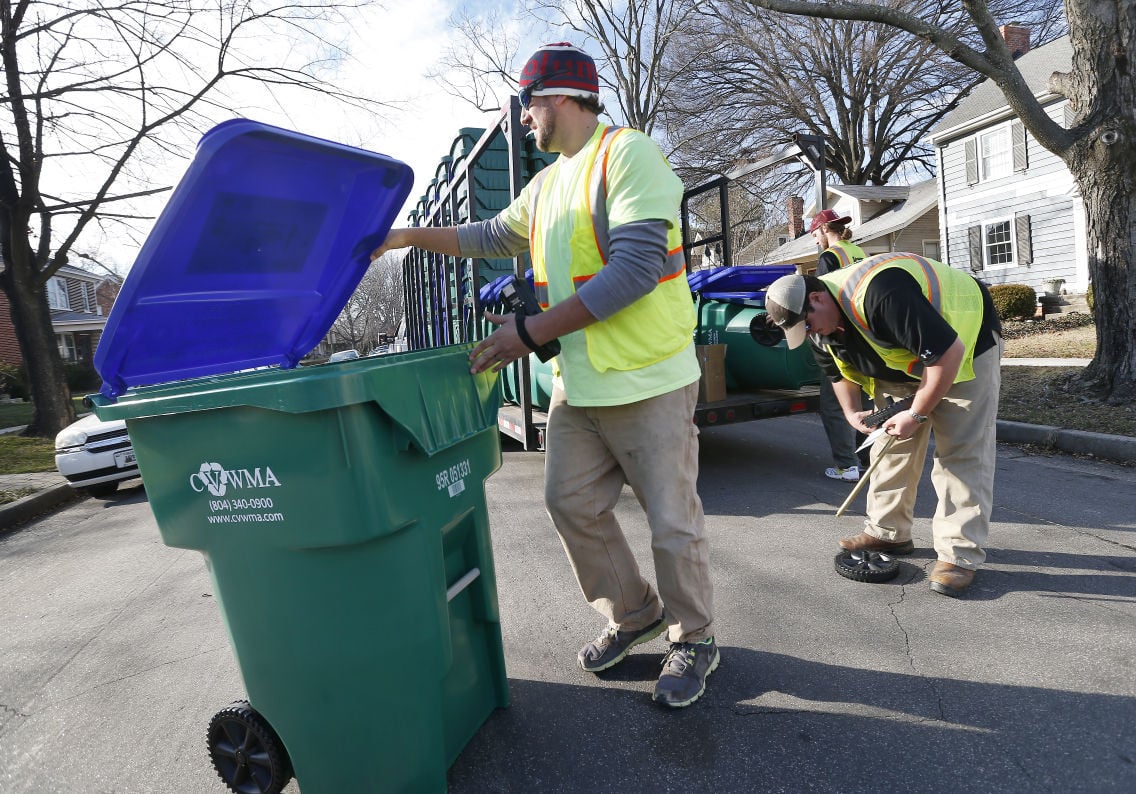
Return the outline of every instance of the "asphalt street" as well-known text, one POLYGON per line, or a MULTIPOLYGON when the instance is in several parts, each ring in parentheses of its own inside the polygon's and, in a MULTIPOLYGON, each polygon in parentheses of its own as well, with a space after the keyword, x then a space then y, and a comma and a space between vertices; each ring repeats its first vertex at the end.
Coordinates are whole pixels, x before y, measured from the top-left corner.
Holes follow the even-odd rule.
MULTIPOLYGON (((904 559, 899 577, 885 584, 852 583, 832 570, 837 539, 860 530, 863 494, 841 519, 833 516, 851 486, 824 478, 828 447, 817 416, 801 416, 705 430, 700 484, 712 546, 721 665, 702 700, 686 710, 666 711, 649 702, 664 646, 661 640, 639 647, 621 666, 595 677, 576 668, 575 652, 602 629, 602 621, 583 600, 541 504, 543 455, 506 449, 503 467, 486 482, 511 706, 494 712, 449 770, 449 792, 708 791, 1132 792, 1136 782, 1136 468, 1000 444, 989 560, 966 599, 953 600, 929 591, 931 490, 926 476, 919 497, 915 555, 904 559)), ((224 791, 206 754, 205 729, 213 713, 245 693, 201 554, 163 546, 140 485, 108 501, 81 499, 0 537, 0 790, 8 794, 71 792, 194 794, 224 791)), ((392 639, 376 667, 376 685, 398 686, 401 666, 415 664, 415 650, 392 639)), ((649 573, 649 532, 632 494, 626 489, 619 514, 649 573)))

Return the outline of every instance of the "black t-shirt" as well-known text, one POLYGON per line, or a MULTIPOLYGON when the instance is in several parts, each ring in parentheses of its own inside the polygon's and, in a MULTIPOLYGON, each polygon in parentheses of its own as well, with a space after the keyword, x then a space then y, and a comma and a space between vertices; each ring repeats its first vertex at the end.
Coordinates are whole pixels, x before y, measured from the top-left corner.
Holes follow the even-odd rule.
POLYGON ((826 249, 825 251, 821 253, 818 259, 816 271, 816 275, 819 276, 841 269, 840 259, 834 253, 826 249))
MULTIPOLYGON (((864 309, 868 326, 885 345, 905 349, 917 354, 924 365, 932 365, 948 350, 958 336, 956 332, 926 299, 917 280, 903 269, 886 268, 870 282, 865 293, 864 309)), ((845 331, 823 340, 840 360, 869 377, 893 381, 919 381, 905 372, 889 368, 845 315, 845 331)), ((983 318, 975 348, 976 357, 995 345, 994 332, 1001 333, 1000 321, 985 285, 978 280, 983 303, 983 318)), ((829 353, 819 347, 819 337, 810 337, 816 360, 834 382, 840 380, 839 372, 829 353)))

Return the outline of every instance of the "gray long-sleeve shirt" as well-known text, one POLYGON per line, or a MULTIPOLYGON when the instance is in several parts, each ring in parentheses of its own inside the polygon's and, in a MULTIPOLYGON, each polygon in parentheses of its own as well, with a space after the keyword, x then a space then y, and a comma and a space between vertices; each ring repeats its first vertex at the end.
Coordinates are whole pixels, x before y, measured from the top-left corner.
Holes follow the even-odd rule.
MULTIPOLYGON (((646 220, 623 224, 610 230, 610 251, 607 265, 578 289, 577 294, 591 314, 602 321, 652 291, 667 273, 667 249, 668 223, 662 220, 646 220)), ((512 257, 528 249, 528 239, 510 229, 496 217, 491 219, 457 227, 458 243, 463 256, 494 258, 512 257)))

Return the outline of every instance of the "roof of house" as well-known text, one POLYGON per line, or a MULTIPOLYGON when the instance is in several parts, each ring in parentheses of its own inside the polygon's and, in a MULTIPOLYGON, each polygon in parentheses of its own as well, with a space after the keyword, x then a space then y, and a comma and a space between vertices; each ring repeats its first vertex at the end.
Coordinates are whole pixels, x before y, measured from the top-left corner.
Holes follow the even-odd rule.
MULTIPOLYGON (((929 179, 911 186, 831 186, 830 190, 862 200, 877 199, 888 193, 902 197, 897 203, 859 226, 853 228, 852 241, 860 244, 883 237, 907 227, 937 206, 939 194, 937 179, 929 179)), ((817 246, 811 235, 803 235, 769 253, 764 260, 768 262, 796 261, 817 255, 817 246)))
MULTIPOLYGON (((1031 50, 1017 59, 1016 64, 1026 83, 1038 98, 1051 93, 1048 84, 1050 76, 1055 72, 1066 72, 1072 67, 1072 47, 1068 36, 1064 36, 1031 50)), ((959 127, 965 127, 968 123, 1003 109, 1007 114, 1011 113, 1003 92, 994 81, 987 79, 974 88, 972 92, 931 131, 932 138, 959 127)))
POLYGON ((91 272, 82 268, 77 267, 70 265, 64 265, 57 270, 55 275, 61 277, 69 277, 98 282, 104 280, 105 276, 91 272))
POLYGON ((910 186, 904 185, 885 185, 881 186, 865 185, 828 185, 828 189, 834 193, 850 197, 862 201, 898 201, 906 199, 910 190, 910 186))
POLYGON ((92 313, 67 310, 52 309, 50 313, 53 328, 57 331, 77 331, 100 330, 106 325, 107 317, 92 313))

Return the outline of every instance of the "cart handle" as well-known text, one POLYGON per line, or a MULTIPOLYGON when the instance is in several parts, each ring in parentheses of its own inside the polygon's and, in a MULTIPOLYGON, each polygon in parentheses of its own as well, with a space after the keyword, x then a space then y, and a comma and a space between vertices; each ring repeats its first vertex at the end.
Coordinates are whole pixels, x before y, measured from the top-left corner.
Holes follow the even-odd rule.
POLYGON ((480 576, 480 569, 475 567, 470 570, 447 589, 446 594, 447 603, 449 603, 471 584, 480 576))

